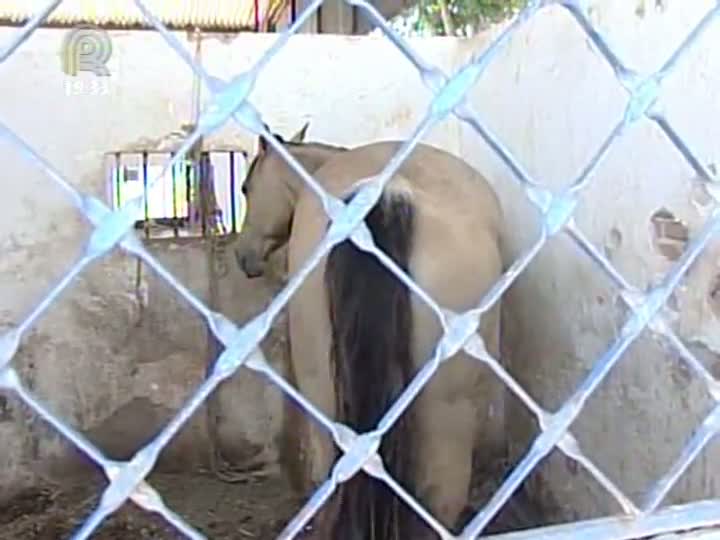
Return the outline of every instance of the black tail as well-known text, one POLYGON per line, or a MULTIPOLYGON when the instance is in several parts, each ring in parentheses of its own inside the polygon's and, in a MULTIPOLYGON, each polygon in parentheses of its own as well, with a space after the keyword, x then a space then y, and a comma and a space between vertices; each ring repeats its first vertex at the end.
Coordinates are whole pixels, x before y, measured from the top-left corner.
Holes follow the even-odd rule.
MULTIPOLYGON (((373 429, 413 376, 412 335, 413 329, 410 290, 373 255, 360 250, 348 240, 333 248, 327 259, 325 277, 333 341, 331 356, 335 372, 338 419, 360 433, 373 429)), ((384 484, 360 471, 354 478, 339 487, 332 540, 383 540, 412 538, 409 528, 413 518, 412 511, 384 484)), ((385 193, 365 219, 377 245, 402 268, 407 272, 414 233, 414 211, 411 201, 403 195, 385 193)), ((383 439, 380 452, 388 472, 404 486, 414 492, 414 486, 410 485, 413 446, 405 413, 383 439)))

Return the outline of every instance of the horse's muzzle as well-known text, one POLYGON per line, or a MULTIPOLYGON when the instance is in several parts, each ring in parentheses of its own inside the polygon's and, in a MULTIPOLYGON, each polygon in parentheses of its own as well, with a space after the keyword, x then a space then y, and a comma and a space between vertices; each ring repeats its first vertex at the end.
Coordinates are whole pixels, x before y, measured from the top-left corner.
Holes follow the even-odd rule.
POLYGON ((265 270, 265 265, 263 261, 261 261, 259 257, 251 252, 240 255, 236 250, 236 259, 239 266, 247 278, 253 279, 262 276, 265 270))

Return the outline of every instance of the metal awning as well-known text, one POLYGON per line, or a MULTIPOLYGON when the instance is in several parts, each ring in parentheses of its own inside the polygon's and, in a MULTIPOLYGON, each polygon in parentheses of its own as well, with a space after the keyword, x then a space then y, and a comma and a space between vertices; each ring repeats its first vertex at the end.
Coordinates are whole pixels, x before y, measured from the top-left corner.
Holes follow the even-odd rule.
MULTIPOLYGON (((143 4, 167 26, 173 29, 194 29, 224 31, 256 30, 263 31, 271 30, 278 23, 282 24, 290 17, 294 2, 290 0, 144 0, 143 4)), ((111 28, 136 28, 149 26, 138 7, 130 0, 63 0, 45 22, 45 26, 75 26, 81 24, 89 24, 111 28)), ((48 6, 50 0, 1 0, 0 5, 0 25, 21 25, 48 6)))

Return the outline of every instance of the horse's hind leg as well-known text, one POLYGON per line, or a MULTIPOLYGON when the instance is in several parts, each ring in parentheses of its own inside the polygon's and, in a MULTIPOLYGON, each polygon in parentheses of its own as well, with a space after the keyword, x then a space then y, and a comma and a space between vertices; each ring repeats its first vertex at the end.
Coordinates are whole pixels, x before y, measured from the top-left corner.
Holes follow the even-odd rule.
MULTIPOLYGON (((417 441, 416 454, 416 469, 420 502, 447 528, 453 529, 467 504, 472 474, 473 450, 475 438, 477 408, 471 400, 461 396, 448 396, 446 378, 451 370, 460 375, 463 370, 455 365, 445 364, 438 371, 435 377, 420 394, 415 408, 417 441)), ((468 359, 455 357, 448 362, 466 363, 468 359)))
MULTIPOLYGON (((473 457, 479 430, 484 430, 497 420, 488 417, 486 407, 496 399, 494 387, 502 387, 480 362, 461 351, 441 365, 433 377, 419 395, 413 407, 416 435, 416 473, 418 493, 421 502, 446 528, 455 529, 469 502, 472 474, 473 457)), ((416 362, 420 363, 428 359, 440 334, 427 311, 418 310, 415 315, 417 323, 416 346, 417 353, 416 362)), ((494 353, 497 346, 497 310, 492 310, 485 317, 483 333, 488 339, 488 348, 494 353)))

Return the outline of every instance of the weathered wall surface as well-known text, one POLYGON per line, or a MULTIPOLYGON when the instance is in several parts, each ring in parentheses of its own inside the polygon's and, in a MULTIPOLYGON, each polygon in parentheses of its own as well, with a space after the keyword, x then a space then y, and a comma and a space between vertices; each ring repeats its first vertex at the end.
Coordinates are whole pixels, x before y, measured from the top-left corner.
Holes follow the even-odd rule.
MULTIPOLYGON (((15 361, 26 385, 72 426, 83 431, 112 457, 127 457, 157 432, 202 381, 206 360, 206 337, 204 321, 163 281, 143 266, 138 287, 136 260, 116 252, 84 272, 26 335, 15 361)), ((28 143, 78 189, 106 199, 103 152, 128 148, 154 148, 166 135, 191 121, 193 74, 155 33, 114 32, 109 95, 91 95, 91 75, 83 74, 79 95, 67 95, 58 55, 64 30, 39 30, 0 69, 0 120, 28 143)), ((273 128, 288 136, 310 119, 309 137, 339 144, 356 144, 373 139, 406 135, 430 98, 412 67, 385 40, 302 35, 294 38, 260 76, 253 100, 273 128)), ((2 189, 8 203, 0 219, 0 329, 20 322, 79 257, 91 229, 39 167, 25 160, 7 140, 1 139, 0 154, 3 164, 2 189)), ((282 412, 282 393, 249 372, 241 372, 219 392, 219 432, 223 453, 235 463, 248 459, 274 460, 282 412)), ((67 472, 67 447, 62 438, 11 399, 0 398, 0 496, 5 496, 33 479, 32 469, 67 472)), ((205 68, 216 76, 229 77, 250 66, 277 37, 270 35, 244 35, 222 39, 211 37, 202 42, 201 53, 205 68)), ((150 249, 173 274, 203 301, 209 298, 207 247, 203 242, 153 242, 150 249)), ((276 287, 270 282, 247 282, 229 257, 227 275, 219 280, 217 309, 240 323, 264 307, 276 287)), ((161 467, 179 468, 205 464, 208 452, 205 413, 201 410, 162 455, 161 467)), ((428 60, 447 67, 457 55, 457 42, 440 39, 415 44, 428 60)), ((226 147, 253 149, 253 141, 238 126, 229 126, 209 138, 204 148, 226 147)), ((432 142, 457 150, 457 127, 448 123, 433 132, 432 142)), ((280 370, 284 335, 281 328, 266 342, 268 355, 280 370)), ((17 30, 0 28, 0 43, 6 43, 17 30)), ((196 47, 180 32, 177 37, 193 52, 196 47)))
MULTIPOLYGON (((606 62, 593 52, 587 38, 565 10, 557 6, 547 10, 517 33, 481 78, 469 101, 535 180, 555 190, 576 179, 623 115, 626 96, 606 62)), ((655 125, 644 120, 626 131, 594 174, 576 212, 576 225, 633 285, 643 290, 659 282, 684 247, 685 226, 693 238, 710 214, 710 199, 696 180, 694 172, 655 125), (672 221, 658 235, 658 211, 672 221)), ((507 355, 512 372, 542 406, 556 411, 587 375, 594 363, 615 341, 628 312, 611 281, 566 235, 552 239, 512 288, 505 330, 507 355)), ((572 429, 583 450, 638 505, 653 482, 667 471, 713 403, 705 387, 672 351, 646 332, 631 347, 591 398, 572 429)), ((710 1, 629 2, 625 0, 591 2, 592 19, 629 66, 644 74, 658 69, 712 5, 710 1)), ((705 163, 717 162, 720 129, 714 120, 719 112, 720 60, 716 45, 720 29, 716 24, 698 41, 665 84, 661 105, 673 124, 705 163)), ((716 294, 719 247, 715 241, 690 271, 669 304, 666 316, 685 344, 699 356, 711 373, 720 374, 718 307, 716 294)), ((531 486, 542 502, 556 501, 564 509, 557 517, 572 518, 598 516, 620 510, 591 476, 555 450, 532 477, 531 486)), ((462 155, 488 174, 500 191, 510 227, 509 243, 513 256, 522 253, 539 237, 539 216, 507 169, 470 127, 462 126, 462 155)), ((718 494, 720 455, 717 446, 709 445, 665 501, 675 503, 718 494)), ((514 400, 509 434, 518 460, 539 431, 519 400, 514 400)), ((466 44, 466 57, 489 37, 482 36, 466 44)))

